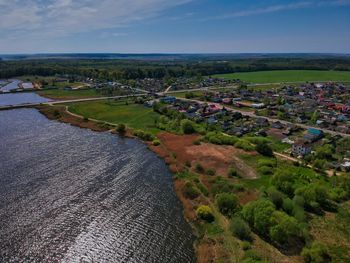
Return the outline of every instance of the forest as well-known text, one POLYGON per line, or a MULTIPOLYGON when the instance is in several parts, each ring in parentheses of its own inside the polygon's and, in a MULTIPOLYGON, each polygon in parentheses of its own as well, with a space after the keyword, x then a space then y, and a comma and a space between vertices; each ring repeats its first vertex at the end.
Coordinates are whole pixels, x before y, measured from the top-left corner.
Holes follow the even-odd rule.
POLYGON ((64 57, 60 58, 0 60, 0 78, 9 78, 18 76, 29 75, 51 76, 56 75, 76 75, 98 79, 111 80, 153 78, 190 77, 197 76, 206 76, 214 74, 275 70, 291 70, 295 69, 314 70, 337 70, 346 71, 350 70, 350 58, 346 56, 332 57, 307 57, 248 57, 244 58, 240 57, 225 56, 217 57, 207 56, 179 57, 175 59, 174 57, 162 57, 158 59, 142 58, 128 59, 119 59, 83 58, 78 57, 68 58, 64 57))

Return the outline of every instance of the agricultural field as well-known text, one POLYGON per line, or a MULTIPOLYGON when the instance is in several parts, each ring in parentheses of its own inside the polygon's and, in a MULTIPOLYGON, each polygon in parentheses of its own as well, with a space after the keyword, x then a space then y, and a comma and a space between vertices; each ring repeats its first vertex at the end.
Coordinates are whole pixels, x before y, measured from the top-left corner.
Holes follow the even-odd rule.
POLYGON ((294 82, 333 81, 347 82, 350 81, 350 71, 329 71, 307 70, 278 70, 274 71, 265 71, 249 72, 237 73, 223 74, 213 75, 213 77, 217 77, 229 79, 239 79, 246 82, 253 83, 279 83, 294 82))
POLYGON ((70 104, 68 108, 70 112, 89 118, 97 119, 103 121, 110 122, 116 124, 122 123, 133 129, 141 129, 150 132, 154 134, 160 130, 155 127, 155 121, 159 115, 154 112, 152 108, 146 108, 145 106, 124 100, 115 101, 111 100, 104 100, 106 101, 85 102, 70 104))
POLYGON ((86 89, 74 90, 54 89, 48 89, 50 90, 46 90, 38 91, 37 94, 41 96, 46 97, 53 99, 59 99, 57 100, 64 99, 76 99, 94 97, 99 97, 102 95, 99 93, 94 89, 86 89))

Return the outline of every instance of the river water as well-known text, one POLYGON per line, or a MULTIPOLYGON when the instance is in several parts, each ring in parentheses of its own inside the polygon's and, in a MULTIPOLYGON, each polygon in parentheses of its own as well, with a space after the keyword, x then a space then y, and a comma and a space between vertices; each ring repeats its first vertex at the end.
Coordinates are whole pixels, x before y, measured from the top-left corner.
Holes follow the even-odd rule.
POLYGON ((0 106, 19 105, 19 104, 32 103, 41 103, 51 101, 48 99, 40 96, 33 92, 20 92, 16 93, 12 93, 0 94, 0 106))
POLYGON ((34 109, 19 109, 15 110, 0 111, 0 262, 98 262, 195 262, 192 246, 193 240, 190 227, 183 217, 181 204, 174 193, 171 175, 164 162, 137 140, 125 139, 106 133, 98 133, 49 120, 34 109))

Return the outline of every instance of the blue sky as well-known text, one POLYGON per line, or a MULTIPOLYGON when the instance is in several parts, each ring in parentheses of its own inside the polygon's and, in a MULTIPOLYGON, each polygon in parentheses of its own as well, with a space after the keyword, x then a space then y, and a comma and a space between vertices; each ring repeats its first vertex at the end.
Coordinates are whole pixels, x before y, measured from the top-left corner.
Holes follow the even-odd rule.
POLYGON ((265 1, 251 0, 236 1, 231 0, 39 0, 0 0, 0 53, 92 52, 131 53, 194 53, 291 52, 311 52, 350 53, 350 0, 311 0, 291 1, 263 0, 265 1))

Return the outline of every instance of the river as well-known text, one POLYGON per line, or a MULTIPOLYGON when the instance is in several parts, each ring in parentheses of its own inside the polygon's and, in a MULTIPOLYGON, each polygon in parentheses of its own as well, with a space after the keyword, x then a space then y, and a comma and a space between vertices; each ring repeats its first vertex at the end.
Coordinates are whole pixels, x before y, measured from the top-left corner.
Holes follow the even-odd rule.
POLYGON ((195 258, 192 246, 194 239, 191 229, 183 217, 181 204, 174 193, 171 174, 163 161, 138 140, 126 139, 107 133, 98 133, 49 120, 34 109, 19 109, 0 112, 0 262, 101 262, 194 262, 195 258))

